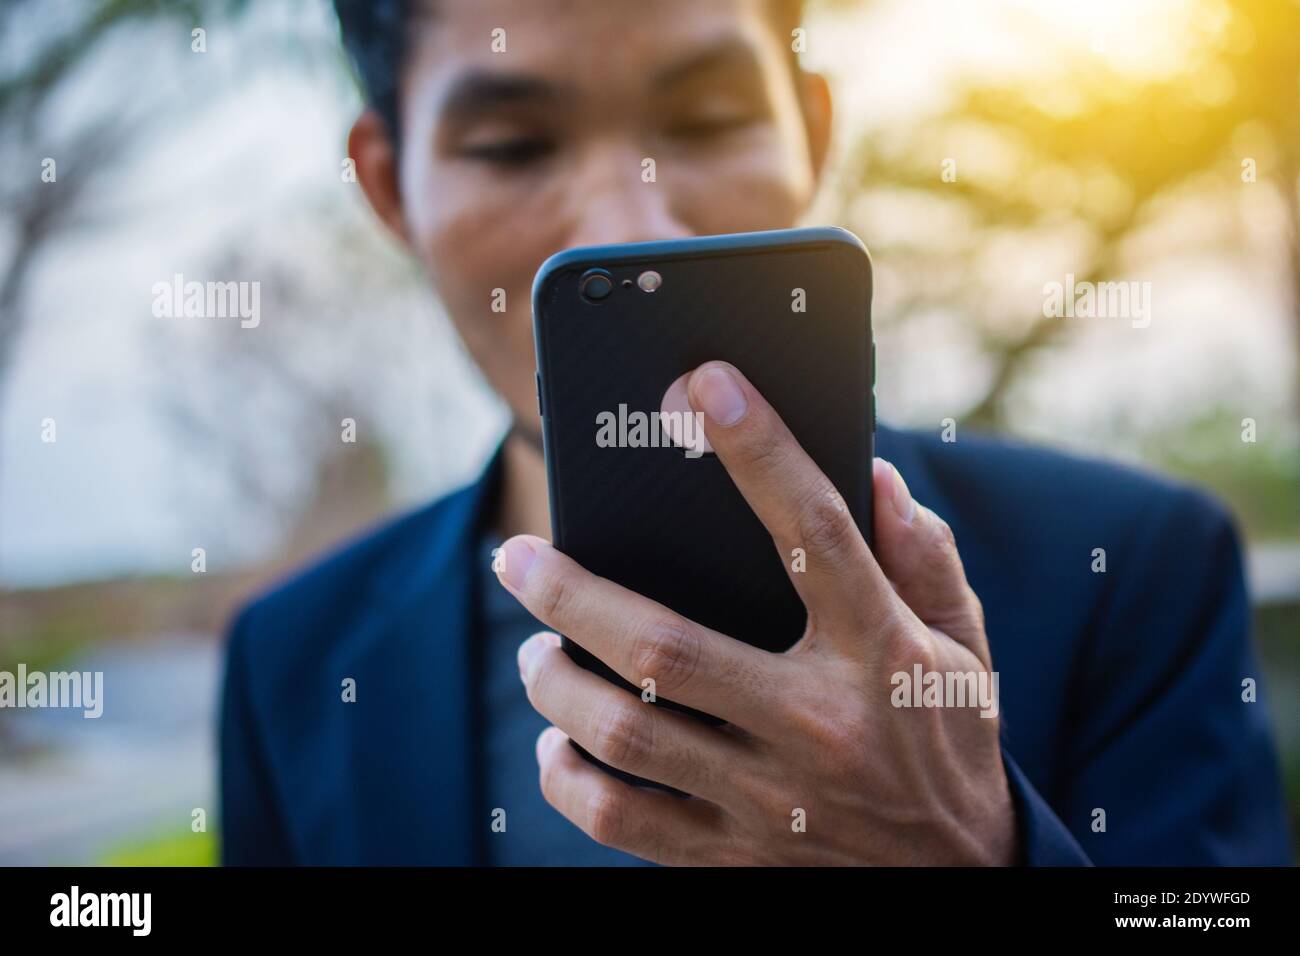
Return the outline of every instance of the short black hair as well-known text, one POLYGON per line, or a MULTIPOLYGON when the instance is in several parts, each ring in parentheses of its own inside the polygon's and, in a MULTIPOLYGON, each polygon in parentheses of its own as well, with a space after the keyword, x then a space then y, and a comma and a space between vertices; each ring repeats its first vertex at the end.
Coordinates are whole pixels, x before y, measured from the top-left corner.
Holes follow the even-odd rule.
POLYGON ((407 51, 406 38, 408 26, 414 6, 423 0, 335 0, 334 4, 339 23, 341 39, 350 59, 367 104, 379 114, 388 126, 391 134, 396 135, 398 115, 397 93, 400 75, 407 51))
MULTIPOLYGON (((388 126, 390 134, 396 139, 399 132, 398 86, 408 49, 407 43, 416 14, 432 15, 436 0, 334 0, 342 41, 352 63, 368 106, 374 109, 388 126)), ((783 36, 801 22, 804 0, 766 0, 783 36)), ((799 58, 792 52, 792 64, 797 67, 799 58)))

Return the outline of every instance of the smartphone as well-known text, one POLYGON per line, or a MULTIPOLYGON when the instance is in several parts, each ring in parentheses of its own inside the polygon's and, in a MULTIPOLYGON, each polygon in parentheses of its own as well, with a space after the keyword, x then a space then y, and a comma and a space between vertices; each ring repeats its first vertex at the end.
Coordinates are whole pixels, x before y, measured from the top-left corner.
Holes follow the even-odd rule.
MULTIPOLYGON (((667 429, 638 426, 663 409, 664 395, 673 382, 707 360, 727 360, 749 378, 836 487, 869 543, 874 422, 874 347, 871 322, 872 270, 867 249, 854 234, 839 228, 807 228, 568 249, 545 260, 533 283, 533 310, 538 389, 554 545, 591 572, 610 579, 705 626, 767 650, 784 651, 802 636, 807 616, 787 573, 798 557, 780 553, 716 456, 691 442, 673 443, 667 429)), ((563 647, 581 665, 638 694, 642 693, 575 643, 563 637, 563 647)), ((690 422, 684 422, 677 441, 691 439, 690 422)))

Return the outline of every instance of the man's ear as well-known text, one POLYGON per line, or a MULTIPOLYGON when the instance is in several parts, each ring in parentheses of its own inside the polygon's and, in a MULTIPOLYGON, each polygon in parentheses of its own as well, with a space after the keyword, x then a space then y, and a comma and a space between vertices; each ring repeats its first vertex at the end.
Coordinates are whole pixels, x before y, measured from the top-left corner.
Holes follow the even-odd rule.
POLYGON ((408 241, 400 192, 396 151, 386 123, 373 109, 366 109, 353 124, 348 137, 348 153, 355 164, 357 177, 371 207, 385 225, 403 242, 408 241))
POLYGON ((807 71, 801 71, 800 95, 802 100, 804 121, 808 138, 811 160, 816 180, 820 182, 829 150, 831 136, 833 111, 832 98, 828 82, 823 74, 807 71))

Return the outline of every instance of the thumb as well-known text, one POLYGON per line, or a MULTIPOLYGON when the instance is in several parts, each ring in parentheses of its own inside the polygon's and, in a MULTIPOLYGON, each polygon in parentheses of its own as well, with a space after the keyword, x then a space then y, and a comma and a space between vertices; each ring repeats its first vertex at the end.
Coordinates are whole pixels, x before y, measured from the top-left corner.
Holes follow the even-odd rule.
POLYGON ((948 524, 933 511, 915 502, 902 476, 892 464, 877 457, 873 463, 873 527, 875 556, 900 597, 923 623, 942 632, 966 647, 987 664, 990 660, 984 631, 983 609, 978 598, 968 584, 953 534, 948 524))

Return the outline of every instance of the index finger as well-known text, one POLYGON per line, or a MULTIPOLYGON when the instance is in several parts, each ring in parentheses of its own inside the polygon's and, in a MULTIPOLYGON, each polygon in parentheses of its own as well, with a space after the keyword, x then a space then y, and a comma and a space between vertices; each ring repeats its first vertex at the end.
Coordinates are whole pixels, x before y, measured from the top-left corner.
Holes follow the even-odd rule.
POLYGON ((645 689, 645 679, 653 679, 654 695, 705 712, 754 733, 766 733, 775 722, 773 702, 787 682, 781 658, 687 619, 659 603, 590 572, 540 538, 519 534, 504 543, 499 580, 538 620, 580 645, 635 687, 645 689))
POLYGON ((686 390, 693 409, 703 414, 706 436, 746 500, 774 539, 792 581, 812 617, 832 617, 861 624, 864 609, 884 609, 894 595, 840 493, 801 446, 773 408, 733 365, 714 361, 700 366, 691 376, 686 390), (793 573, 788 558, 794 548, 802 548, 807 558, 807 571, 793 573))

